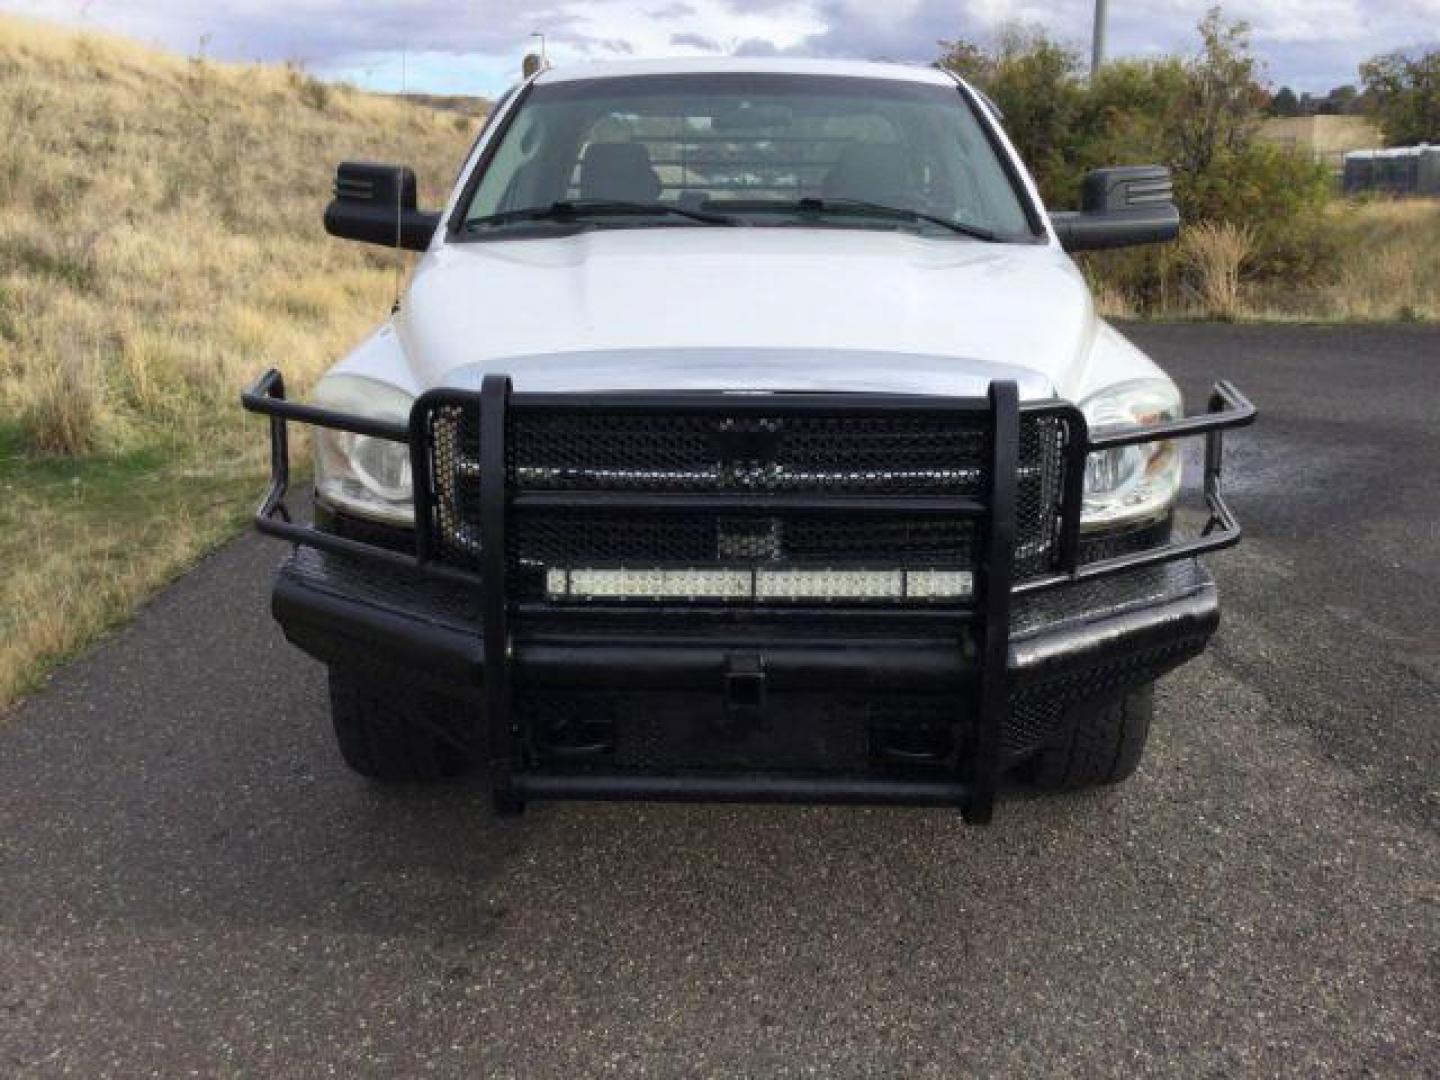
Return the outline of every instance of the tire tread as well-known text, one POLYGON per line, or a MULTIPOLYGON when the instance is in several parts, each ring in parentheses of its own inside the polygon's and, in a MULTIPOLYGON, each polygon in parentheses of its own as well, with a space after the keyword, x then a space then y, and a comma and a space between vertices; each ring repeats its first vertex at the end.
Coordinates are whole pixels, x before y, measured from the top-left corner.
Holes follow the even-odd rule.
POLYGON ((1153 684, 1132 691, 1122 697, 1076 709, 1060 738, 1037 753, 1030 777, 1035 786, 1049 790, 1070 791, 1119 783, 1134 774, 1141 760, 1153 717, 1153 684))
POLYGON ((332 721, 341 756, 352 770, 364 776, 384 782, 420 782, 437 780, 461 774, 472 764, 469 750, 443 737, 437 728, 456 714, 457 704, 432 692, 413 686, 370 678, 342 668, 330 668, 329 691, 332 721))

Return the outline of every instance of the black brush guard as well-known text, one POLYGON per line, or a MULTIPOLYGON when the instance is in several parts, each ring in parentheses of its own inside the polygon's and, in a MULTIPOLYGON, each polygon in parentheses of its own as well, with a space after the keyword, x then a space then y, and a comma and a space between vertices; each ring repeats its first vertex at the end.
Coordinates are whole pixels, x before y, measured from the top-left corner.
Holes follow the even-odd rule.
MULTIPOLYGON (((1066 402, 1020 403, 1015 383, 995 382, 981 399, 862 394, 744 394, 676 392, 568 394, 515 393, 505 376, 487 375, 479 392, 431 391, 416 402, 408 425, 372 420, 288 401, 280 372, 271 369, 241 396, 245 409, 270 417, 271 476, 255 520, 258 531, 328 553, 399 566, 479 592, 484 675, 483 744, 490 748, 498 807, 515 810, 530 798, 815 802, 958 806, 971 823, 990 820, 1000 766, 998 747, 1008 696, 1011 598, 1195 556, 1237 544, 1242 531, 1221 493, 1222 432, 1253 423, 1256 409, 1230 382, 1216 383, 1206 414, 1090 436, 1080 411, 1066 402), (551 609, 529 597, 514 596, 507 533, 516 517, 539 511, 596 511, 620 513, 939 515, 972 523, 971 595, 907 610, 871 605, 857 615, 931 620, 968 626, 975 670, 965 708, 973 729, 969 751, 945 777, 827 776, 769 773, 655 775, 538 771, 527 762, 524 710, 515 709, 515 672, 525 645, 517 643, 516 626, 551 609), (841 418, 962 418, 983 432, 984 467, 978 488, 963 495, 764 492, 747 495, 692 491, 532 490, 517 482, 510 436, 516 419, 549 414, 724 418, 765 417, 766 423, 841 418), (295 523, 285 504, 290 478, 287 422, 294 421, 410 445, 416 493, 416 552, 409 554, 295 523), (1206 438, 1202 490, 1209 517, 1198 537, 1083 564, 1080 525, 1084 468, 1090 452, 1194 435, 1206 438), (436 542, 438 507, 432 431, 437 410, 469 411, 478 418, 473 493, 479 523, 472 565, 461 565, 436 542), (1063 472, 1048 563, 1017 577, 1017 499, 1022 424, 1048 420, 1064 424, 1063 472)), ((776 605, 762 614, 779 625, 846 615, 845 605, 795 603, 776 605)), ((744 666, 729 674, 742 700, 750 691, 744 666)))

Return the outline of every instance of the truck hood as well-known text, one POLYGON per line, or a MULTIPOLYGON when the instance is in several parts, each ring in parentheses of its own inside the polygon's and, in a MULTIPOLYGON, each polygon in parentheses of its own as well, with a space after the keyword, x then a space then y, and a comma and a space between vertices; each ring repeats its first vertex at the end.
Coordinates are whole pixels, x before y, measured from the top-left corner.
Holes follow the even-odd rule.
POLYGON ((1074 391, 1098 326, 1085 282, 1069 259, 1053 247, 925 238, 902 232, 792 228, 654 228, 592 231, 562 238, 446 244, 427 255, 418 267, 395 325, 418 386, 472 386, 488 371, 510 374, 519 389, 586 391, 608 389, 853 390, 974 394, 993 378, 1015 378, 1028 399, 1074 391))

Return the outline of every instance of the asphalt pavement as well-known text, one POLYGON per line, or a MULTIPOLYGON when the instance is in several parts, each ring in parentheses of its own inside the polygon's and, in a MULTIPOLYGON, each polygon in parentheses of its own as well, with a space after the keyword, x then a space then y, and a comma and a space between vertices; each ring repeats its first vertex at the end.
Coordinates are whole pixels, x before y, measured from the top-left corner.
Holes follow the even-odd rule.
POLYGON ((1230 439, 1229 480, 1248 540, 1215 560, 1225 619, 1212 651, 1161 684, 1158 727, 1139 775, 1117 789, 1062 798, 1010 793, 984 830, 941 810, 540 804, 519 820, 495 820, 478 781, 387 792, 348 774, 331 746, 320 667, 286 645, 267 613, 268 578, 283 549, 250 535, 218 552, 0 722, 0 1076, 641 1075, 1440 1075, 1440 330, 1178 326, 1129 329, 1199 399, 1212 376, 1233 377, 1261 406, 1261 424, 1230 439))

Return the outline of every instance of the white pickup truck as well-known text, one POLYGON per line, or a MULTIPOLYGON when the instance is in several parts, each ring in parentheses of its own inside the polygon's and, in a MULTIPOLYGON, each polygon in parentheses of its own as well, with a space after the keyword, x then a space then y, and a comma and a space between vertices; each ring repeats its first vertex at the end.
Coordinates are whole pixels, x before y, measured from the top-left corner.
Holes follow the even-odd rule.
POLYGON ((488 764, 502 812, 541 798, 855 802, 956 805, 970 821, 987 821, 1004 774, 1054 789, 1117 782, 1136 769, 1151 721, 1153 680, 1203 650, 1219 619, 1215 587, 1196 556, 1240 539, 1220 489, 1221 431, 1253 420, 1254 410, 1232 385, 1218 383, 1207 413, 1186 417, 1174 382, 1098 315, 1069 251, 1168 240, 1180 227, 1163 167, 1101 169, 1086 177, 1080 211, 1047 213, 993 106, 964 82, 938 69, 853 62, 721 60, 608 64, 538 72, 497 103, 442 212, 418 210, 414 174, 404 167, 344 163, 324 223, 333 235, 424 252, 391 319, 328 372, 307 403, 287 401, 280 373, 270 370, 244 395, 244 406, 271 418, 272 478, 256 524, 296 545, 276 580, 272 608, 290 640, 328 664, 334 727, 346 762, 377 780, 420 780, 488 764), (289 422, 315 426, 314 522, 296 524, 287 508, 289 422), (1186 435, 1206 438, 1196 533, 1173 537, 1186 435))

